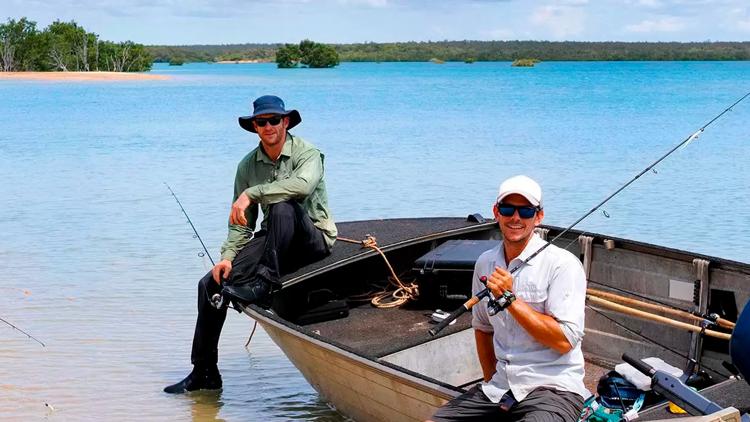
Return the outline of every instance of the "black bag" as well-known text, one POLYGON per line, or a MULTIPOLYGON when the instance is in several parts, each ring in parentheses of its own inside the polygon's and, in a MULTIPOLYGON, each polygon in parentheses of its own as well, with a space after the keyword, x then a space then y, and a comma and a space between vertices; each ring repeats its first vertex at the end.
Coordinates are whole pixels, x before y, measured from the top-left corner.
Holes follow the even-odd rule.
POLYGON ((458 301, 467 301, 472 295, 471 289, 474 266, 479 256, 484 252, 495 247, 499 244, 499 240, 481 240, 453 239, 445 242, 416 260, 413 266, 420 292, 420 301, 439 306, 453 305, 458 301))

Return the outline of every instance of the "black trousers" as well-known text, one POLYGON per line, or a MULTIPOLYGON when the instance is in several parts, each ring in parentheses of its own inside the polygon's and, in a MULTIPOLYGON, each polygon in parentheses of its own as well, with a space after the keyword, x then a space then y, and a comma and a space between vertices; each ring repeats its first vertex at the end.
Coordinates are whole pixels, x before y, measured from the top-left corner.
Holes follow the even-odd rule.
MULTIPOLYGON (((321 230, 316 228, 304 209, 295 200, 270 205, 266 232, 259 231, 251 241, 241 250, 233 261, 231 274, 225 284, 239 284, 251 282, 259 278, 271 283, 275 287, 280 287, 279 277, 302 266, 323 258, 330 253, 321 230)), ((227 312, 226 306, 216 310, 210 302, 210 296, 220 292, 222 287, 215 282, 210 271, 198 282, 198 313, 192 347, 191 362, 197 366, 214 366, 218 360, 218 342, 227 312)))

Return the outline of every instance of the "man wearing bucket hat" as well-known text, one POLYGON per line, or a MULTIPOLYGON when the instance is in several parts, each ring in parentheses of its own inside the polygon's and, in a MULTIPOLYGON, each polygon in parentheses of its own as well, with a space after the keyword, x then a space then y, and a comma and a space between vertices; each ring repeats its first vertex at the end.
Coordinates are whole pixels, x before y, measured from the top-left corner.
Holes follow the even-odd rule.
POLYGON ((256 303, 267 307, 273 287, 280 287, 280 276, 304 265, 322 258, 329 254, 336 237, 337 231, 327 203, 327 194, 324 179, 324 156, 319 150, 299 137, 287 132, 302 121, 298 110, 286 110, 283 102, 279 97, 268 95, 256 98, 253 104, 253 115, 239 117, 239 124, 243 129, 257 134, 261 143, 242 159, 238 166, 234 186, 234 197, 229 218, 229 232, 221 250, 221 259, 208 274, 201 279, 198 286, 198 315, 193 341, 191 359, 194 366, 193 371, 183 380, 164 389, 166 393, 181 393, 202 389, 220 389, 223 383, 217 366, 219 338, 227 312, 227 304, 217 305, 211 300, 217 294, 236 302, 244 304, 256 303), (260 208, 264 216, 259 230, 255 231, 260 208))
POLYGON ((434 421, 496 420, 501 421, 533 420, 538 421, 576 421, 581 413, 584 401, 590 394, 583 385, 584 363, 581 345, 583 335, 586 280, 581 263, 574 255, 551 244, 528 263, 524 261, 546 244, 534 231, 544 217, 541 186, 527 176, 514 176, 502 182, 492 209, 503 236, 502 242, 496 247, 482 254, 474 265, 473 288, 474 295, 485 288, 481 280, 486 276, 487 286, 496 298, 504 297, 508 307, 491 317, 488 312, 487 300, 472 307, 476 346, 484 381, 440 408, 433 417, 434 421))

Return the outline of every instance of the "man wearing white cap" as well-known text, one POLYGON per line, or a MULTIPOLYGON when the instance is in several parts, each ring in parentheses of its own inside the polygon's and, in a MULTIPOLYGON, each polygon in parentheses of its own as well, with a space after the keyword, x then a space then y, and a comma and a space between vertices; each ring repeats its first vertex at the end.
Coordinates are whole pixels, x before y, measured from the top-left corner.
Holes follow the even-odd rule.
POLYGON ((501 244, 481 255, 475 266, 473 281, 474 295, 485 288, 479 278, 487 277, 487 286, 496 298, 504 297, 509 304, 506 309, 490 317, 485 300, 472 308, 477 350, 485 381, 447 403, 433 417, 434 421, 491 420, 506 421, 577 421, 585 400, 590 394, 583 385, 584 362, 581 346, 583 334, 586 278, 580 261, 570 252, 551 245, 527 263, 527 258, 546 244, 534 231, 544 218, 541 187, 527 176, 514 176, 502 182, 493 210, 503 236, 501 244))

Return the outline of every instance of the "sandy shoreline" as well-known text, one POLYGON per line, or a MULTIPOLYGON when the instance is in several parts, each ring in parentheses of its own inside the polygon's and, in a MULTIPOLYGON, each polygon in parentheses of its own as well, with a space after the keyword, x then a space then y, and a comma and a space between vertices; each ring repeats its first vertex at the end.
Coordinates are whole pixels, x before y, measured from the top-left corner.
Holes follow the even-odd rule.
POLYGON ((50 81, 115 81, 148 80, 168 80, 170 76, 145 73, 107 72, 0 72, 0 80, 27 80, 50 81))

